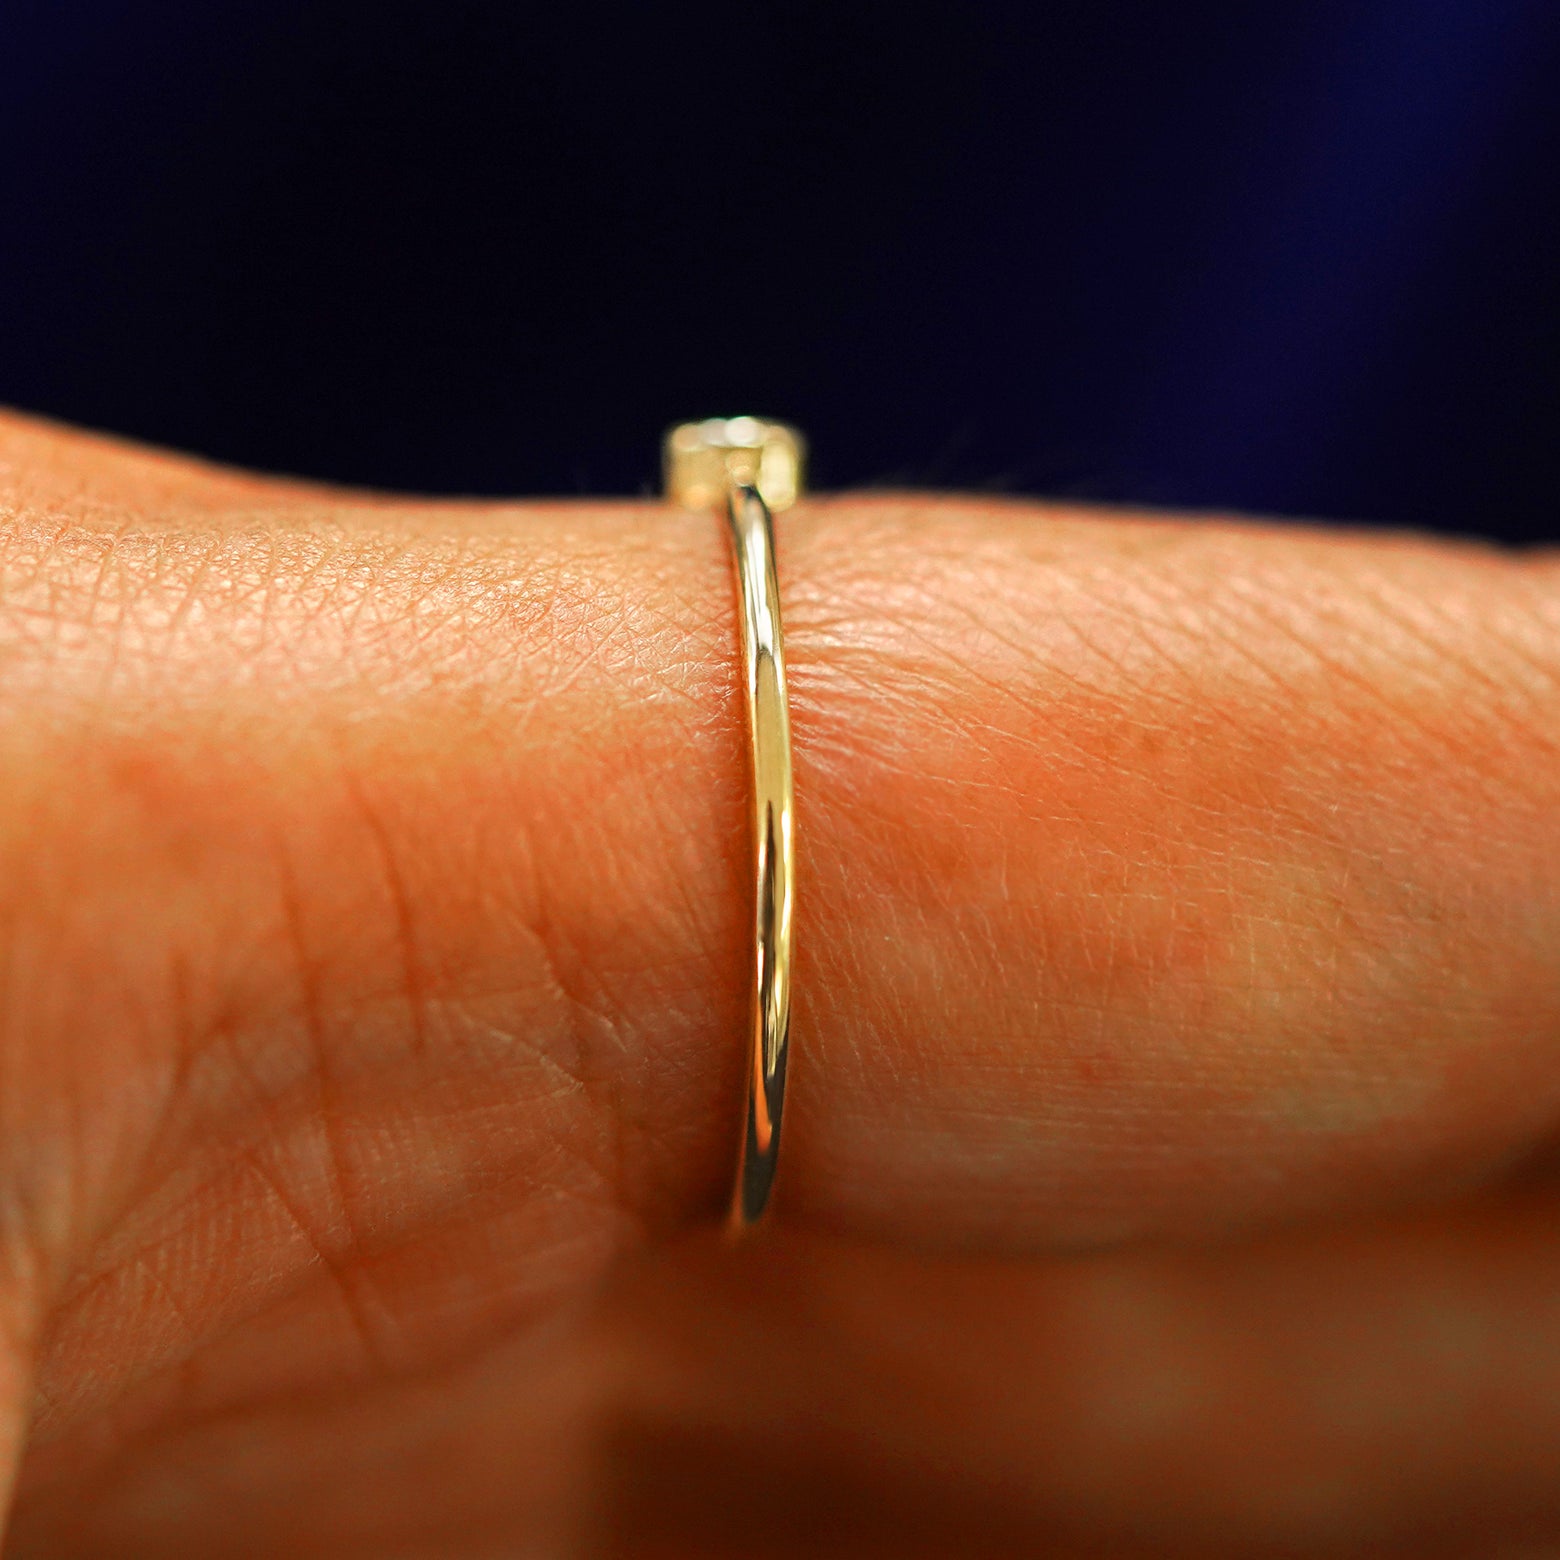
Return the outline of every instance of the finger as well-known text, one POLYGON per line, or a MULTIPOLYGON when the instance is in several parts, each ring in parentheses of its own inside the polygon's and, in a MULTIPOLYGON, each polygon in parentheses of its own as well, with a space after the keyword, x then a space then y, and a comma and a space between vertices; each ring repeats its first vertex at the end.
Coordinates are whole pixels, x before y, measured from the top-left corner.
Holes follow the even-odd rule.
POLYGON ((1327 1555, 1495 1556, 1560 1543, 1560 1264, 1553 1241, 1554 1191, 1514 1202, 1199 1252, 1117 1255, 1058 1263, 932 1263, 873 1250, 794 1244, 751 1257, 710 1246, 653 1262, 616 1296, 607 1325, 619 1376, 598 1407, 592 1501, 621 1553, 809 1553, 809 1534, 852 1554, 1327 1555))
POLYGON ((1020 1244, 1198 1233, 1420 1195, 1494 1175, 1552 1134, 1560 1085, 1556 995, 1560 577, 1553 561, 1417 541, 1209 524, 1093 524, 1021 510, 997 514, 823 516, 802 538, 791 612, 814 917, 802 932, 799 1062, 788 1206, 831 1225, 1020 1244))
MULTIPOLYGON (((626 1242, 719 1205, 736 1114, 748 860, 728 562, 714 524, 654 508, 408 507, 257 487, 21 430, 7 555, 6 859, 13 944, 11 1169, 76 1274, 58 1304, 45 1422, 111 1394, 128 1358, 166 1361, 307 1283, 317 1292, 280 1355, 304 1375, 345 1354, 390 1371, 580 1284, 626 1242)), ((1473 549, 1205 524, 1175 525, 926 500, 834 501, 786 516, 782 539, 803 849, 794 1078, 780 1216, 868 1234, 1012 1248, 1215 1229, 1421 1194, 1490 1176, 1546 1140, 1556 1113, 1556 603, 1553 566, 1473 549)))
POLYGON ((1560 1259, 1554 1244, 1555 1193, 1194 1252, 1113 1253, 1063 1260, 934 1259, 780 1231, 736 1250, 705 1234, 620 1270, 596 1316, 547 1340, 516 1340, 427 1378, 214 1411, 194 1404, 84 1481, 42 1459, 20 1503, 17 1556, 236 1554, 504 1554, 529 1545, 602 1556, 960 1555, 1481 1557, 1543 1554, 1560 1539, 1560 1259))

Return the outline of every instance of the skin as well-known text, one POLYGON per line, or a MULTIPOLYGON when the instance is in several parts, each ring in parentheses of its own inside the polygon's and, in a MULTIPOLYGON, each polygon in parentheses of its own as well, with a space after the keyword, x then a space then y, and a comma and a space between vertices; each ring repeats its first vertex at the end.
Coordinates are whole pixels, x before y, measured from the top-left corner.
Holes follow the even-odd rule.
POLYGON ((1560 563, 1464 543, 915 494, 816 498, 779 521, 802 859, 791 1092, 773 1222, 741 1247, 719 1237, 738 1117, 751 866, 729 559, 716 522, 651 504, 432 504, 249 477, 12 416, 0 421, 0 1461, 13 1494, 5 1556, 1000 1555, 1560 1554, 1560 1191, 1560 563))

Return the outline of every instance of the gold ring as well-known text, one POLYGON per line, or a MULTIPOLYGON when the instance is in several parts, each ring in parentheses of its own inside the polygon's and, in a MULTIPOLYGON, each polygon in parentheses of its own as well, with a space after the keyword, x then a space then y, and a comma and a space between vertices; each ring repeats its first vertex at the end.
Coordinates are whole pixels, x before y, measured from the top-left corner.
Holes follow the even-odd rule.
POLYGON ((791 739, 772 513, 794 503, 801 485, 803 441, 792 428, 748 416, 679 425, 668 432, 663 449, 667 496, 689 509, 724 507, 733 547, 752 773, 756 892, 752 1002, 746 1039, 747 1081, 744 1123, 731 1208, 732 1227, 742 1229, 762 1217, 772 1192, 779 1148, 789 1045, 795 860, 791 739))

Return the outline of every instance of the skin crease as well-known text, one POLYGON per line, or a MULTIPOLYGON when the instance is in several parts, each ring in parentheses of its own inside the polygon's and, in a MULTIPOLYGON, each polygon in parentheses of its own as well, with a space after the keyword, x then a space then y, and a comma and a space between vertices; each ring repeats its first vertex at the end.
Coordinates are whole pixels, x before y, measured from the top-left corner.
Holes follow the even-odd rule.
POLYGON ((774 1226, 738 1250, 716 1239, 739 1104, 749 861, 729 563, 715 522, 652 505, 420 503, 247 477, 11 416, 0 423, 0 1424, 17 1468, 7 1555, 1543 1554, 1560 1533, 1560 1265, 1550 1171, 1560 1107, 1560 581, 1554 558, 1415 539, 913 495, 814 499, 778 521, 802 850, 792 1082, 774 1226))

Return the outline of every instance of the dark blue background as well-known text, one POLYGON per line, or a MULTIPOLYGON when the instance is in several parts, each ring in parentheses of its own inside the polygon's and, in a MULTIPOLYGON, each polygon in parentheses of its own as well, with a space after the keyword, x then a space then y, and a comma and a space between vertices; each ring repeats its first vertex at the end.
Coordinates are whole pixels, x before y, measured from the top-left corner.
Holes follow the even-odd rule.
POLYGON ((0 0, 0 400, 244 463, 386 486, 476 492, 638 492, 653 482, 660 429, 680 417, 743 409, 792 417, 810 431, 823 484, 926 483, 1412 523, 1516 537, 1555 535, 1560 21, 1554 0, 1370 0, 1290 6, 1078 3, 624 5, 410 4, 376 0, 0 0))

